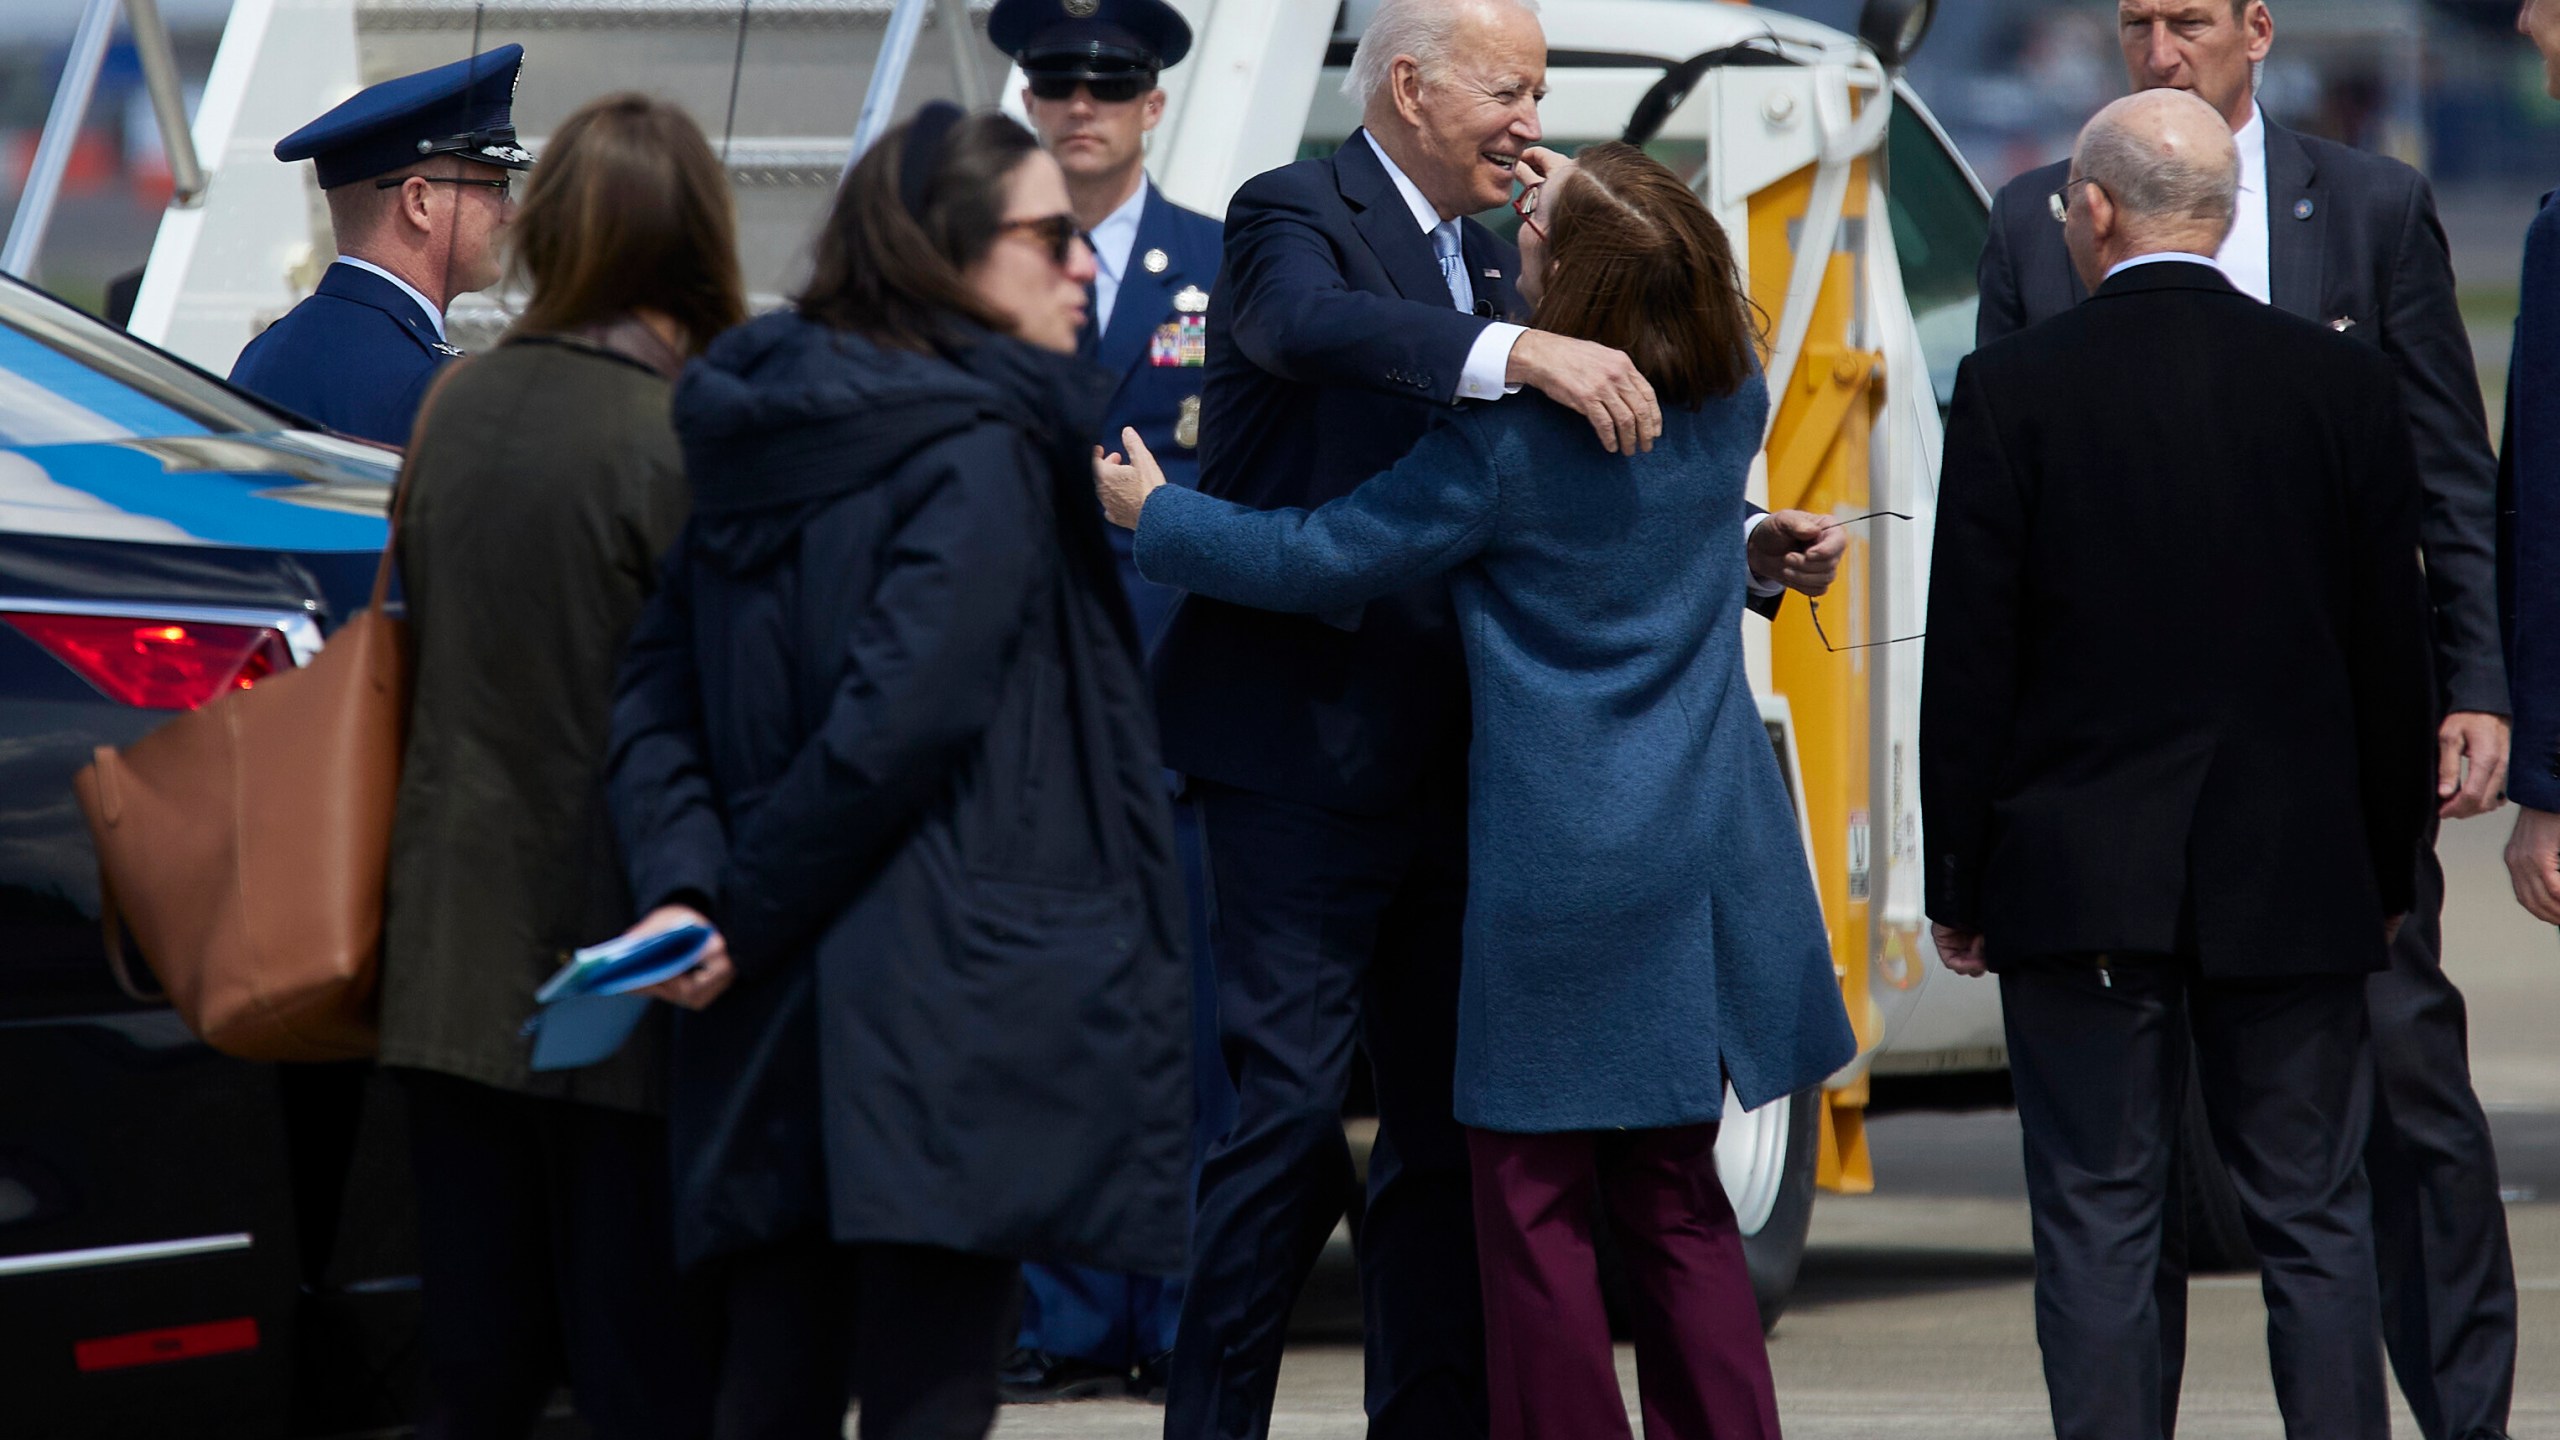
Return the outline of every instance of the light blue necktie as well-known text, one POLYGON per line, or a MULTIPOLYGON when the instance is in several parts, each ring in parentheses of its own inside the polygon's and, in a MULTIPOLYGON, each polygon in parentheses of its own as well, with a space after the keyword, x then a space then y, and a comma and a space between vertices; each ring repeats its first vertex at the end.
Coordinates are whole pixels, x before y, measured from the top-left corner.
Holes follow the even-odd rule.
POLYGON ((1474 294, 1465 268, 1458 222, 1453 220, 1443 223, 1432 232, 1434 250, 1454 305, 1460 312, 1473 312, 1474 294))

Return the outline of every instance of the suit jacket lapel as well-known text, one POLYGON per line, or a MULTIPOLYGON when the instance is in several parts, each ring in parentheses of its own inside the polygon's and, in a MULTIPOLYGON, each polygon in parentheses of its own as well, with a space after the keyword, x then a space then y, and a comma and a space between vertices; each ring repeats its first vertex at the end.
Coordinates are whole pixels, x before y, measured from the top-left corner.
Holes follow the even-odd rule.
POLYGON ((1525 321, 1526 308, 1516 290, 1516 252, 1510 252, 1491 232, 1472 222, 1462 222, 1463 251, 1468 275, 1480 305, 1489 304, 1492 317, 1517 322, 1525 321))
POLYGON ((2265 125, 2266 167, 2271 302, 2279 309, 2316 322, 2332 318, 2318 314, 2322 291, 2322 269, 2327 208, 2314 161, 2298 137, 2270 122, 2265 125))
POLYGON ((1449 292, 1427 235, 1416 225, 1413 214, 1375 152, 1364 131, 1357 131, 1337 152, 1334 160, 1339 190, 1355 209, 1355 225, 1403 299, 1449 304, 1449 292))
POLYGON ((1095 358, 1112 376, 1125 378, 1146 347, 1150 336, 1171 311, 1171 298, 1183 283, 1177 253, 1170 206, 1147 181, 1147 194, 1135 238, 1123 267, 1109 325, 1103 335, 1095 358), (1161 274, 1148 272, 1143 260, 1153 250, 1161 251, 1173 261, 1161 274))

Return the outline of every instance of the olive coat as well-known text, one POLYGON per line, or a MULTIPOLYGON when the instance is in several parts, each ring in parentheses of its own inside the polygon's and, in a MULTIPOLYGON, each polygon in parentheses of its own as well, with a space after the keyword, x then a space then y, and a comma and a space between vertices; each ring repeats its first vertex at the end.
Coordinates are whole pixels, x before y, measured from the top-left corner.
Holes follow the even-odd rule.
POLYGON ((515 339, 455 370, 417 434, 396 545, 414 658, 411 713, 393 839, 383 975, 381 1061, 445 1073, 511 1091, 652 1112, 662 1106, 662 1020, 654 1017, 615 1059, 582 1070, 536 1074, 527 1068, 535 990, 579 947, 620 934, 634 919, 602 786, 617 660, 689 508, 688 491, 669 415, 669 382, 650 366, 582 338, 515 339))

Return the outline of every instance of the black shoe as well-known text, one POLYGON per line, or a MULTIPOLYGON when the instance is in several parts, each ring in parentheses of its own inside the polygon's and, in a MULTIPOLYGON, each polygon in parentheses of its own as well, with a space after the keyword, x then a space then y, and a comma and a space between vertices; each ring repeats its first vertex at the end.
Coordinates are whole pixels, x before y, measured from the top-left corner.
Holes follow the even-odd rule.
POLYGON ((1161 1406, 1166 1403, 1170 1362, 1170 1351, 1143 1360, 1133 1371, 1128 1382, 1128 1392, 1131 1397, 1149 1404, 1161 1406))
POLYGON ((1006 1404, 1038 1404, 1119 1396, 1127 1394, 1128 1372, 1077 1359, 1056 1357, 1031 1349, 1016 1349, 999 1374, 999 1398, 1006 1404))

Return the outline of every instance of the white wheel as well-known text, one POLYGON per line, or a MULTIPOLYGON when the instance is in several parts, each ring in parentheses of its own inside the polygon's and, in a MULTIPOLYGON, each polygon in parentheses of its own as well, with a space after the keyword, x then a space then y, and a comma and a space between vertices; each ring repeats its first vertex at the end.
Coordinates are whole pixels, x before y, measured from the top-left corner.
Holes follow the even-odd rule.
POLYGON ((1720 1180, 1734 1209, 1764 1327, 1774 1325, 1794 1286, 1809 1231, 1819 1153, 1820 1094, 1813 1088, 1779 1098, 1753 1111, 1744 1111, 1728 1085, 1715 1156, 1720 1180))
POLYGON ((1780 1199, 1787 1180, 1789 1143, 1795 1096, 1782 1097, 1752 1111, 1744 1111, 1735 1092, 1727 1085, 1724 1116, 1715 1145, 1716 1167, 1736 1214, 1739 1229, 1746 1238, 1761 1233, 1780 1199))

